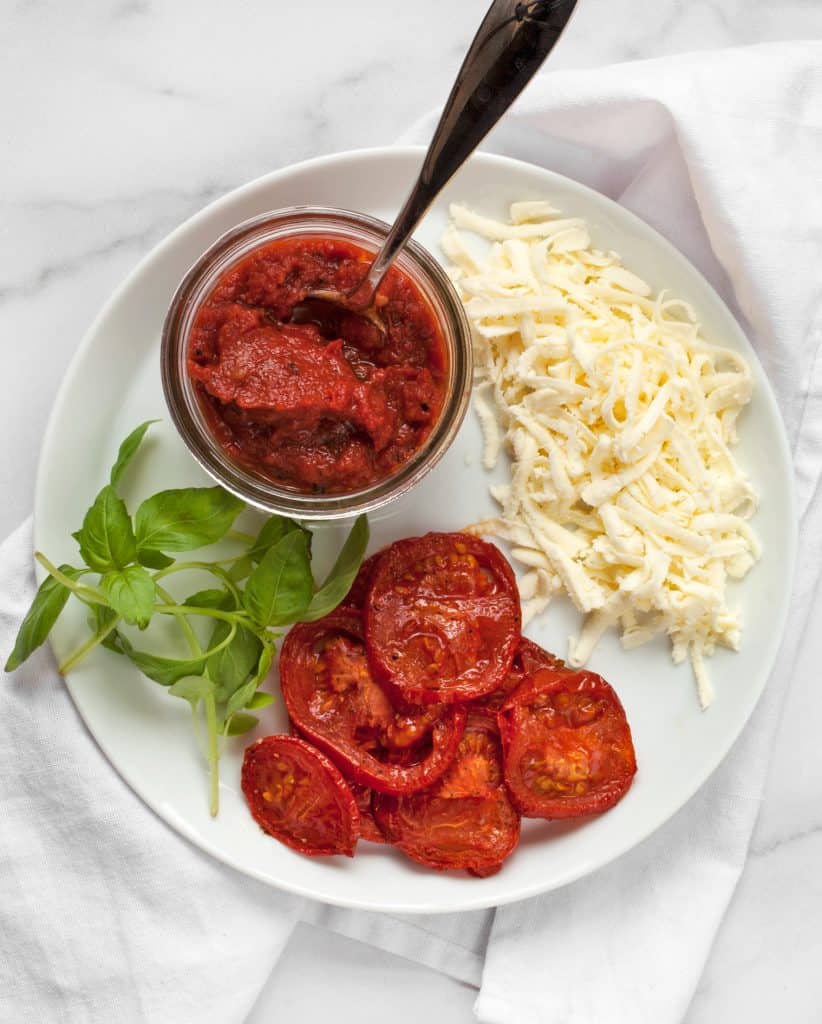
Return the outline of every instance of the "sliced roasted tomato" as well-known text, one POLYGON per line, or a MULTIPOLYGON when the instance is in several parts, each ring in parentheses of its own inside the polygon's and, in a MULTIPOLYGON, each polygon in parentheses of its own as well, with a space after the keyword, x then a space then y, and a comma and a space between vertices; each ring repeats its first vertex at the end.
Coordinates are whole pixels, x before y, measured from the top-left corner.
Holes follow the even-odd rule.
POLYGON ((326 756, 301 739, 291 736, 277 735, 261 739, 246 749, 243 763, 241 785, 253 817, 263 830, 299 852, 313 856, 337 854, 352 856, 360 831, 360 819, 356 800, 340 771, 326 756))
POLYGON ((566 669, 565 662, 555 654, 546 650, 529 638, 521 636, 517 653, 517 660, 521 666, 524 675, 531 675, 542 668, 566 669))
POLYGON ((354 795, 360 815, 360 834, 362 839, 377 843, 385 843, 386 841, 374 818, 372 802, 373 796, 373 790, 353 782, 348 783, 354 795))
POLYGON ((360 612, 344 607, 313 623, 298 624, 290 631, 282 647, 279 664, 281 688, 289 715, 299 732, 326 752, 352 780, 381 792, 400 794, 420 789, 439 779, 453 759, 465 725, 465 711, 457 707, 399 708, 372 675, 365 648, 360 612))
POLYGON ((370 556, 362 562, 359 570, 343 603, 344 606, 362 609, 365 603, 366 597, 374 572, 383 552, 381 551, 370 556))
POLYGON ((520 640, 510 669, 497 690, 476 702, 478 706, 493 711, 498 711, 510 693, 520 685, 526 676, 530 675, 542 668, 564 669, 564 662, 523 635, 520 640))
POLYGON ((431 533, 421 537, 398 541, 383 553, 373 573, 364 612, 369 659, 375 674, 402 700, 412 704, 447 703, 478 698, 498 689, 508 673, 519 640, 520 608, 513 571, 497 548, 481 539, 460 533, 431 533))
POLYGON ((374 813, 378 826, 387 839, 415 861, 438 870, 463 869, 482 877, 495 873, 517 845, 520 832, 520 819, 506 791, 503 778, 501 745, 496 723, 491 714, 477 710, 472 710, 454 762, 440 781, 426 790, 401 797, 375 795, 373 803, 374 813))
POLYGON ((524 680, 503 705, 498 715, 505 760, 505 777, 514 803, 525 816, 552 819, 573 817, 606 811, 628 791, 636 771, 636 763, 630 728, 623 707, 611 686, 599 676, 587 671, 573 672, 548 668, 539 670, 524 680))

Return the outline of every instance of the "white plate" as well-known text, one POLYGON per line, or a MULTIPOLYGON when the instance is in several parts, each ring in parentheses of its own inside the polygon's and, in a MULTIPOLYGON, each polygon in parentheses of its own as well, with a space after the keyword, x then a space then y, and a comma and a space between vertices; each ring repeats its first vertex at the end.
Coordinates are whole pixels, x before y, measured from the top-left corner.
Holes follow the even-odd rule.
MULTIPOLYGON (((207 813, 205 768, 193 741, 188 710, 118 656, 100 650, 70 675, 69 690, 89 729, 122 777, 173 828, 221 860, 265 882, 328 902, 376 910, 426 912, 464 910, 505 903, 563 885, 590 872, 628 850, 673 815, 717 767, 746 722, 764 686, 780 640, 788 603, 796 533, 789 455, 776 403, 749 343, 714 291, 681 254, 641 221, 606 198, 574 182, 525 163, 480 153, 474 156, 441 197, 418 232, 418 239, 436 255, 449 201, 460 199, 486 214, 504 216, 509 201, 546 196, 567 214, 587 219, 595 245, 620 252, 626 264, 658 289, 664 287, 695 305, 708 338, 743 351, 753 365, 757 392, 740 425, 739 458, 763 498, 754 525, 763 542, 764 558, 732 596, 741 602, 745 620, 741 653, 719 652, 709 663, 718 698, 708 712, 700 713, 689 666, 673 667, 664 641, 625 653, 612 634, 600 643, 589 666, 613 682, 623 701, 634 733, 639 769, 633 788, 618 806, 600 818, 569 824, 526 822, 520 847, 498 875, 483 880, 437 873, 417 867, 394 851, 363 842, 355 858, 306 859, 266 836, 252 823, 238 785, 244 739, 232 741, 221 764, 221 813, 215 821, 207 813)), ((111 299, 81 345, 57 399, 43 447, 36 494, 35 544, 55 562, 76 560, 76 548, 69 535, 105 478, 121 437, 145 418, 163 417, 128 481, 127 497, 132 511, 140 497, 164 487, 208 483, 171 428, 161 395, 158 354, 161 325, 173 291, 189 266, 220 234, 249 217, 292 204, 319 204, 360 210, 390 220, 417 171, 423 151, 413 148, 363 151, 317 159, 269 175, 222 198, 184 224, 150 254, 111 299)), ((487 476, 479 466, 480 433, 472 412, 448 455, 412 494, 372 524, 373 546, 431 529, 457 529, 492 512, 487 476)), ((562 655, 579 619, 568 603, 559 600, 527 632, 562 655)), ((55 652, 63 658, 85 634, 83 611, 71 602, 52 635, 55 652)), ((262 734, 285 729, 279 702, 264 714, 262 734)), ((340 528, 329 528, 329 541, 336 543, 340 528)))

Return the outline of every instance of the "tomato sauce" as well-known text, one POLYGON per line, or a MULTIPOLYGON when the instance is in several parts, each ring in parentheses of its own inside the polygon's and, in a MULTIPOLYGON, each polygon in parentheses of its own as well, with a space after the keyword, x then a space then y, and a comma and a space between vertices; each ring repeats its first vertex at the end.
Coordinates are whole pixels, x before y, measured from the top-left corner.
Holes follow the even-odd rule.
POLYGON ((448 363, 442 331, 427 301, 410 277, 392 266, 380 287, 376 300, 387 329, 384 336, 362 316, 341 315, 332 339, 322 335, 319 325, 289 323, 292 308, 315 289, 351 290, 361 281, 374 255, 346 240, 308 236, 279 240, 258 248, 225 273, 197 312, 188 341, 188 367, 213 432, 229 457, 283 486, 309 493, 345 493, 361 490, 394 474, 421 448, 437 422, 444 402, 448 363))

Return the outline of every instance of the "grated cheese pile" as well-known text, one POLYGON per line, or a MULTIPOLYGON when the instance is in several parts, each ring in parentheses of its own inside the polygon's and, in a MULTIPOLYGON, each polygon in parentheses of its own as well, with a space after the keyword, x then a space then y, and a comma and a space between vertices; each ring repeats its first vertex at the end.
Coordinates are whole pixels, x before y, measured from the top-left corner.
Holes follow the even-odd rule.
POLYGON ((739 614, 727 606, 726 582, 743 577, 760 556, 760 546, 747 521, 758 505, 755 493, 731 454, 737 417, 752 395, 752 374, 739 353, 711 344, 702 335, 693 310, 684 302, 652 294, 649 286, 621 265, 618 255, 592 249, 585 221, 563 217, 546 201, 512 203, 509 223, 493 221, 456 204, 441 244, 473 327, 478 380, 474 401, 485 439, 484 466, 493 469, 504 446, 512 458, 510 482, 490 488, 501 514, 472 527, 474 532, 510 541, 513 558, 527 569, 520 582, 525 620, 545 609, 554 594, 565 591, 585 618, 579 637, 571 637, 568 660, 574 667, 584 664, 602 633, 611 625, 620 626, 622 646, 633 649, 661 631, 670 637, 674 662, 691 661, 703 708, 713 696, 703 659, 719 644, 737 650, 740 636, 739 614), (464 231, 492 242, 486 254, 478 258, 464 231))

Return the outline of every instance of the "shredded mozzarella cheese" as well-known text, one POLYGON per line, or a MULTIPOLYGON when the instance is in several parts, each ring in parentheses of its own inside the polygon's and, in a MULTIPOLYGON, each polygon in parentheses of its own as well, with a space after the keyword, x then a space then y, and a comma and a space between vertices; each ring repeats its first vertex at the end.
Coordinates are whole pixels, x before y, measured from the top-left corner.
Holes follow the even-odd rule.
POLYGON ((739 353, 710 344, 702 335, 693 310, 686 303, 658 294, 621 264, 618 255, 592 249, 585 221, 564 217, 547 201, 512 203, 508 224, 481 216, 461 205, 453 205, 443 245, 454 281, 473 326, 478 385, 474 400, 484 439, 484 466, 493 469, 503 448, 511 455, 511 482, 490 488, 502 514, 471 527, 479 535, 495 535, 510 542, 512 557, 526 569, 521 582, 525 620, 543 611, 555 593, 565 591, 585 618, 578 638, 571 638, 568 661, 576 667, 585 662, 605 629, 617 625, 627 650, 664 631, 671 640, 673 661, 690 660, 703 708, 714 696, 704 662, 718 644, 737 650, 740 632, 739 614, 727 606, 726 581, 743 577, 761 555, 759 543, 746 520, 756 511, 757 496, 732 455, 737 417, 753 393, 751 371, 739 353), (477 257, 463 234, 468 231, 491 243, 485 257, 477 257))

